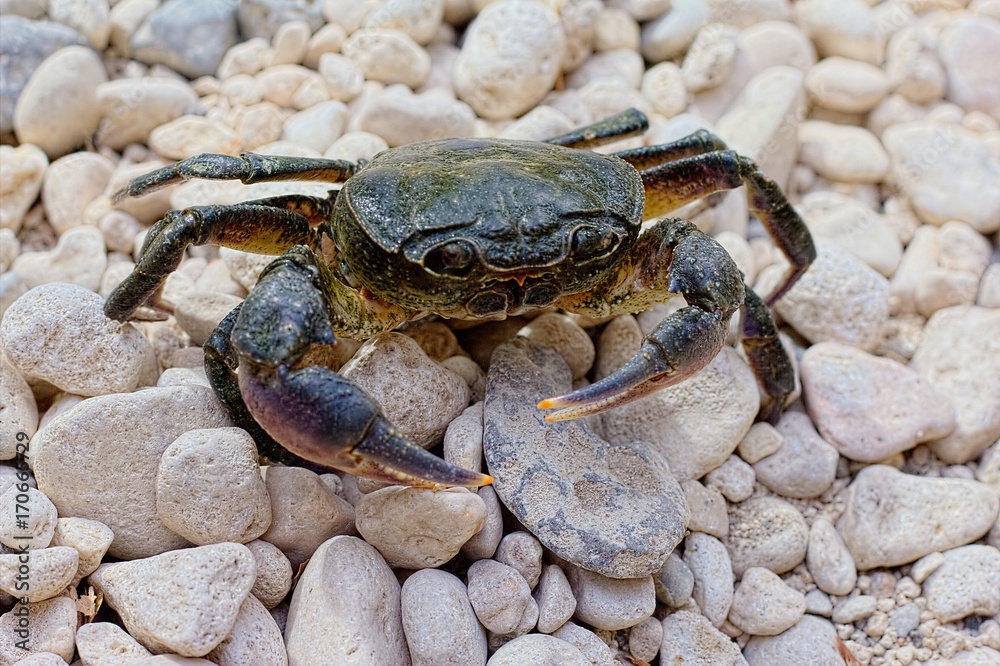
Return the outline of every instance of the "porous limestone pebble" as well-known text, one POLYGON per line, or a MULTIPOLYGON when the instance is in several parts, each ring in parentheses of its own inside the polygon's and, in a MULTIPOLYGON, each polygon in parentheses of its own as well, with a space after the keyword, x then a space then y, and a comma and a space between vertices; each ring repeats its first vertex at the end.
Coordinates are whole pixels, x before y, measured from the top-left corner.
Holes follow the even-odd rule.
POLYGON ((800 148, 799 159, 801 163, 811 168, 819 175, 832 181, 850 183, 877 183, 884 180, 889 169, 889 157, 875 135, 865 128, 837 124, 815 120, 803 122, 797 131, 800 148))
POLYGON ((26 252, 17 257, 12 263, 11 270, 20 276, 28 287, 35 287, 44 284, 61 283, 78 285, 90 291, 98 291, 107 265, 103 235, 98 229, 90 226, 81 226, 69 230, 61 236, 53 249, 44 251, 26 252))
POLYGON ((916 214, 925 222, 940 225, 949 220, 959 220, 967 223, 981 233, 988 234, 1000 229, 1000 192, 989 185, 1000 180, 1000 157, 993 153, 979 135, 956 124, 928 121, 894 124, 883 133, 882 141, 891 158, 893 179, 907 196, 916 214))
POLYGON ((495 3, 483 10, 465 32, 463 46, 454 67, 453 82, 456 94, 483 118, 494 120, 516 117, 532 108, 553 86, 560 73, 566 49, 566 38, 558 16, 546 6, 524 0, 513 0, 509 2, 495 3))
POLYGON ((840 534, 828 519, 821 517, 815 520, 810 529, 806 560, 806 565, 818 588, 826 593, 841 596, 849 594, 854 588, 857 581, 857 569, 852 556, 840 534))
POLYGON ((681 485, 690 514, 688 525, 688 529, 694 532, 702 532, 719 538, 724 537, 728 530, 728 521, 726 500, 720 491, 713 487, 707 487, 697 481, 688 479, 682 482, 681 485))
POLYGON ((88 48, 74 45, 65 47, 51 55, 35 69, 16 102, 13 119, 14 132, 21 144, 31 143, 39 147, 51 158, 59 157, 84 144, 97 130, 100 117, 99 107, 96 101, 96 89, 109 78, 98 53, 88 48))
POLYGON ((694 582, 692 593, 694 599, 704 616, 716 627, 721 626, 729 614, 734 595, 733 572, 731 560, 726 548, 717 538, 702 533, 692 532, 685 540, 684 562, 690 571, 694 582))
POLYGON ((773 666, 777 664, 808 664, 812 666, 842 666, 844 661, 837 649, 838 639, 836 629, 830 621, 807 614, 793 627, 776 636, 757 636, 750 639, 742 652, 748 666, 773 666))
POLYGON ((838 624, 847 624, 859 621, 867 618, 873 615, 877 609, 877 600, 874 596, 862 594, 845 599, 835 605, 833 609, 831 619, 838 624))
POLYGON ((594 664, 610 664, 615 663, 615 652, 600 638, 591 630, 572 622, 567 622, 551 635, 572 645, 594 664))
POLYGON ((257 448, 252 438, 241 428, 189 430, 173 441, 162 454, 156 478, 156 512, 167 527, 198 546, 224 542, 246 543, 257 538, 269 528, 271 523, 271 504, 258 465, 257 448))
POLYGON ((245 544, 253 555, 256 565, 256 576, 251 592, 268 610, 272 609, 284 599, 291 587, 293 574, 290 562, 280 549, 268 542, 258 539, 245 544))
POLYGON ((833 191, 818 191, 807 193, 796 207, 809 229, 815 242, 822 243, 828 241, 838 244, 886 277, 892 277, 900 263, 903 252, 902 244, 889 224, 890 217, 879 215, 871 207, 856 199, 833 191))
POLYGON ((730 531, 724 542, 731 557, 734 574, 739 578, 747 568, 761 566, 779 574, 790 570, 802 562, 806 554, 808 535, 808 527, 800 512, 788 502, 775 497, 757 497, 730 508, 730 531))
POLYGON ((435 569, 423 569, 413 574, 403 583, 401 593, 401 607, 403 628, 412 662, 417 666, 429 666, 433 664, 460 666, 467 664, 485 664, 487 659, 487 638, 485 628, 480 624, 469 600, 466 587, 459 578, 447 572, 435 569))
MULTIPOLYGON (((12 363, 4 352, 0 349, 0 415, 0 435, 3 439, 0 443, 0 460, 15 459, 19 448, 27 446, 28 439, 36 432, 39 422, 39 416, 35 398, 30 387, 20 370, 12 363)), ((0 485, 0 492, 6 489, 0 485)))
POLYGON ((923 585, 922 592, 927 601, 927 607, 941 623, 953 622, 971 615, 992 616, 1000 612, 1000 550, 990 545, 969 545, 945 551, 941 566, 928 577, 923 585))
POLYGON ((807 71, 804 82, 805 88, 820 106, 835 111, 850 113, 857 113, 871 111, 889 91, 889 78, 883 70, 869 63, 838 56, 832 56, 821 60, 807 71))
POLYGON ((559 666, 590 666, 593 662, 582 654, 578 648, 563 640, 544 634, 528 634, 514 639, 500 647, 487 662, 487 666, 520 666, 524 664, 551 664, 559 666))
POLYGON ((852 460, 871 463, 886 459, 896 453, 910 449, 918 443, 941 438, 954 430, 955 414, 949 398, 929 381, 913 370, 891 359, 877 357, 852 347, 834 342, 821 342, 807 349, 801 360, 801 377, 808 410, 820 433, 843 455, 852 460))
POLYGON ((394 664, 407 663, 410 659, 406 644, 401 611, 401 589, 396 577, 375 548, 360 539, 349 536, 336 536, 320 546, 312 557, 298 581, 289 608, 284 634, 290 663, 307 662, 319 654, 332 663, 356 666, 375 663, 394 664))
POLYGON ((968 544, 983 536, 990 529, 1000 510, 1000 500, 989 486, 969 479, 920 477, 906 474, 886 465, 872 465, 861 470, 847 490, 845 509, 836 525, 860 570, 896 566, 914 561, 926 554, 968 544))
POLYGON ((629 652, 633 658, 641 661, 650 662, 655 658, 659 651, 662 641, 663 627, 660 621, 654 617, 650 617, 629 629, 628 636, 628 644, 629 652))
POLYGON ((82 625, 76 632, 76 647, 82 663, 98 666, 106 666, 129 659, 152 656, 151 652, 144 647, 123 629, 117 625, 109 622, 92 622, 82 625))
POLYGON ((470 389, 461 378, 430 359, 413 339, 399 333, 386 333, 371 338, 340 371, 343 376, 356 383, 381 405, 386 417, 405 435, 421 446, 428 447, 441 442, 449 423, 467 407, 470 399, 470 389))
MULTIPOLYGON (((673 474, 679 478, 699 478, 722 464, 730 455, 752 424, 759 407, 759 391, 752 371, 732 348, 724 348, 707 366, 685 381, 658 391, 654 394, 600 415, 605 438, 613 444, 625 444, 635 441, 649 442, 667 459, 673 474)), ((598 380, 604 376, 600 368, 618 368, 639 349, 640 334, 634 335, 635 345, 625 345, 603 340, 614 335, 606 329, 598 344, 599 351, 598 380)))
MULTIPOLYGON (((823 244, 818 249, 818 256, 804 275, 776 304, 775 310, 804 337, 812 343, 833 340, 868 350, 874 348, 881 339, 881 331, 889 316, 889 282, 880 274, 859 260, 847 250, 832 244, 823 244)), ((779 263, 765 269, 758 278, 755 290, 762 294, 771 294, 787 270, 787 264, 779 263)))
POLYGON ((253 664, 261 666, 287 666, 288 661, 281 630, 272 616, 259 600, 251 594, 243 600, 233 626, 224 640, 205 657, 215 664, 253 664))
POLYGON ((367 80, 378 81, 387 84, 401 83, 411 88, 417 88, 426 80, 430 70, 430 58, 425 50, 408 35, 400 30, 368 28, 363 28, 350 35, 344 43, 341 50, 342 54, 354 64, 367 80))
POLYGON ((537 623, 537 628, 539 632, 547 634, 554 632, 572 617, 576 608, 576 600, 567 578, 561 567, 553 564, 543 566, 538 583, 533 592, 533 597, 537 603, 539 612, 537 623))
POLYGON ((101 396, 83 401, 70 411, 51 421, 36 434, 38 451, 35 455, 34 469, 39 488, 48 495, 62 515, 87 518, 100 521, 112 530, 115 538, 108 552, 121 560, 145 557, 187 545, 187 541, 167 528, 155 514, 155 477, 162 453, 181 433, 193 429, 231 426, 228 416, 210 388, 197 385, 146 389, 135 393, 101 396), (121 441, 129 441, 129 447, 121 447, 121 441))
POLYGON ((556 313, 545 313, 529 322, 518 334, 531 340, 550 346, 562 356, 570 368, 573 380, 577 380, 585 376, 592 366, 595 356, 594 344, 589 335, 568 316, 556 313))
POLYGON ((771 636, 779 634, 796 624, 804 615, 806 608, 805 598, 802 593, 790 587, 774 573, 763 567, 752 567, 746 570, 735 592, 728 618, 731 623, 748 634, 756 636, 771 636))
POLYGON ((680 69, 674 62, 660 62, 644 72, 640 87, 640 91, 650 102, 657 113, 667 118, 675 117, 687 108, 688 93, 680 69))
POLYGON ((51 542, 51 546, 70 546, 79 553, 78 568, 72 581, 73 586, 97 569, 114 538, 112 530, 99 521, 76 517, 58 518, 51 542))
POLYGON ((42 652, 55 653, 68 663, 72 660, 74 652, 74 639, 77 626, 77 610, 75 600, 63 596, 39 602, 30 603, 26 606, 19 605, 0 616, 0 659, 5 663, 16 663, 25 656, 42 652), (28 630, 30 638, 26 655, 22 637, 15 633, 17 629, 22 628, 25 611, 28 619, 28 630))
POLYGON ((271 501, 271 525, 261 538, 282 550, 294 570, 311 557, 316 549, 333 536, 355 534, 355 511, 353 506, 333 492, 315 472, 299 467, 271 466, 266 468, 264 477, 268 495, 271 501))
POLYGON ((33 550, 46 548, 50 545, 57 521, 56 507, 46 494, 28 485, 26 481, 19 480, 0 494, 0 543, 18 552, 23 547, 33 550))
POLYGON ((810 419, 805 413, 787 412, 776 427, 783 441, 780 449, 775 453, 755 463, 753 467, 756 479, 775 493, 787 497, 803 499, 817 497, 830 487, 836 476, 839 455, 834 447, 816 432, 810 419))
POLYGON ((566 574, 576 600, 575 617, 593 627, 606 630, 615 631, 633 626, 651 616, 655 608, 655 588, 652 576, 626 579, 614 579, 574 566, 569 566, 566 574))
POLYGON ((486 506, 479 496, 464 488, 450 488, 438 491, 411 487, 388 487, 366 494, 359 500, 355 508, 357 530, 366 541, 377 548, 390 566, 413 569, 419 569, 436 567, 451 559, 470 538, 481 529, 486 519, 486 506))
MULTIPOLYGON (((483 402, 480 400, 466 409, 449 424, 444 436, 443 445, 443 456, 446 461, 465 469, 476 471, 481 470, 483 454, 483 402)), ((483 374, 483 382, 485 385, 485 374, 483 374)), ((446 367, 450 366, 446 363, 442 363, 446 367)), ((459 356, 454 358, 467 358, 459 356)))
POLYGON ((130 634, 146 647, 155 652, 174 652, 186 656, 203 656, 223 641, 232 629, 242 604, 249 594, 255 575, 255 564, 251 552, 241 544, 221 543, 165 553, 139 560, 101 565, 88 579, 93 586, 103 593, 105 602, 117 611, 130 634), (172 591, 167 595, 161 593, 164 589, 172 591))
POLYGON ((950 397, 955 409, 956 426, 951 434, 930 444, 933 452, 946 463, 962 463, 973 459, 1000 437, 1000 310, 977 307, 956 306, 937 311, 927 323, 919 345, 909 365, 933 384, 937 390, 950 397))
POLYGON ((72 581, 77 571, 79 557, 76 550, 69 547, 56 546, 42 549, 34 549, 27 553, 0 554, 0 589, 14 596, 36 602, 51 598, 63 592, 72 581))
POLYGON ((159 126, 150 132, 148 141, 151 149, 166 159, 181 160, 203 153, 218 153, 230 155, 238 154, 242 145, 239 135, 233 130, 221 123, 205 117, 185 115, 159 126))
POLYGON ((514 568, 491 559, 483 559, 472 564, 467 573, 468 589, 468 596, 479 622, 489 630, 498 634, 510 634, 516 630, 531 599, 531 591, 523 577, 514 568))
POLYGON ((670 614, 662 620, 663 634, 660 650, 660 659, 663 664, 688 663, 696 664, 703 663, 724 666, 746 666, 746 661, 741 654, 740 649, 730 638, 717 629, 701 614, 686 610, 680 610, 670 614))
POLYGON ((507 534, 501 541, 494 555, 494 559, 513 568, 519 572, 532 590, 537 586, 540 577, 542 568, 542 557, 543 551, 541 545, 535 537, 526 531, 519 530, 507 534))
MULTIPOLYGON (((731 455, 719 466, 705 476, 705 486, 719 490, 728 501, 736 503, 741 502, 747 499, 752 495, 756 478, 756 473, 753 467, 744 460, 737 456, 731 455)), ((762 425, 758 423, 754 427, 762 425)))
POLYGON ((190 337, 193 345, 202 346, 218 325, 232 310, 242 302, 242 298, 228 294, 193 290, 176 299, 174 306, 174 315, 178 324, 190 337))
POLYGON ((653 576, 658 600, 672 608, 679 608, 685 605, 692 596, 695 582, 693 572, 677 553, 671 553, 661 569, 653 576))
POLYGON ((489 558, 493 556, 503 536, 503 526, 504 518, 499 500, 492 486, 486 486, 478 489, 477 493, 484 503, 486 510, 486 518, 480 531, 471 537, 461 548, 461 553, 471 561, 489 558))
POLYGON ((519 337, 498 347, 492 356, 484 411, 486 460, 498 495, 527 529, 562 559, 614 578, 638 578, 656 572, 682 536, 687 513, 681 490, 662 457, 642 444, 610 445, 596 436, 581 420, 547 423, 535 404, 544 398, 565 393, 570 387, 570 371, 560 356, 549 348, 519 337), (553 497, 560 497, 563 509, 555 521, 549 508, 553 497))

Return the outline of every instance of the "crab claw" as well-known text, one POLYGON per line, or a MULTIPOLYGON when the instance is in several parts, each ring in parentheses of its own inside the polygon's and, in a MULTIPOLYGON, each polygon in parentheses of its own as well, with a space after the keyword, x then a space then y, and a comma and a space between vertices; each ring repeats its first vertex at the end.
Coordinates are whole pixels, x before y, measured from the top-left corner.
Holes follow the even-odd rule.
POLYGON ((565 395, 544 400, 536 405, 541 409, 558 409, 544 417, 546 421, 553 422, 573 419, 601 412, 632 401, 679 382, 693 375, 719 353, 725 338, 725 327, 721 326, 719 313, 712 313, 690 306, 677 311, 662 322, 644 341, 638 353, 616 372, 586 387, 565 395))

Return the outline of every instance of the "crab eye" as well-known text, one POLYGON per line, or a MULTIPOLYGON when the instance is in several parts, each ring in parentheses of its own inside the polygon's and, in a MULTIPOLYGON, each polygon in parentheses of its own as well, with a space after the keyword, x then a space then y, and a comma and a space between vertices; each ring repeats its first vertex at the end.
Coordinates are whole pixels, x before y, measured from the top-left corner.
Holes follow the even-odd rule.
POLYGON ((453 240, 433 248, 426 253, 423 260, 423 265, 432 273, 443 276, 459 277, 465 275, 471 267, 475 258, 475 250, 470 242, 463 240, 453 240))
POLYGON ((578 264, 608 256, 617 248, 620 239, 613 229, 606 227, 582 226, 575 230, 572 240, 572 253, 578 264))

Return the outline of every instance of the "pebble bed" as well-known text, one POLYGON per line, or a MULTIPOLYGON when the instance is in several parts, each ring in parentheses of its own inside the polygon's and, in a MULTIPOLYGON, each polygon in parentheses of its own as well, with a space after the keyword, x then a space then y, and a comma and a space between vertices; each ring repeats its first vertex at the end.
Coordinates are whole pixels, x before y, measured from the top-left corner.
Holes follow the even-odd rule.
MULTIPOLYGON (((598 664, 996 666, 1000 659, 1000 4, 997 0, 500 0, 243 0, 0 0, 0 460, 0 664, 598 664), (431 492, 281 466, 261 467, 252 438, 234 426, 206 383, 200 345, 253 284, 268 258, 215 247, 192 248, 160 294, 166 320, 118 324, 102 316, 103 298, 127 275, 147 229, 170 208, 240 201, 288 192, 326 195, 327 184, 190 182, 112 206, 109 195, 132 177, 201 152, 260 153, 358 159, 410 142, 452 135, 544 139, 630 107, 650 117, 650 131, 608 149, 663 143, 708 126, 782 185, 817 239, 819 259, 775 308, 797 361, 802 391, 776 426, 754 422, 761 401, 753 375, 734 346, 692 379, 633 404, 544 435, 532 424, 538 393, 595 380, 614 371, 674 304, 601 323, 557 313, 479 325, 429 321, 343 347, 343 373, 374 395, 403 432, 466 467, 507 461, 494 487, 431 492), (563 437, 584 453, 563 460, 546 446, 563 437), (553 469, 548 486, 524 480, 531 469, 553 469), (558 510, 565 523, 554 531, 546 520, 558 510), (30 548, 26 591, 21 547, 30 548)), ((769 293, 785 269, 779 252, 749 215, 744 191, 735 191, 714 208, 680 211, 725 246, 758 293, 769 293)))

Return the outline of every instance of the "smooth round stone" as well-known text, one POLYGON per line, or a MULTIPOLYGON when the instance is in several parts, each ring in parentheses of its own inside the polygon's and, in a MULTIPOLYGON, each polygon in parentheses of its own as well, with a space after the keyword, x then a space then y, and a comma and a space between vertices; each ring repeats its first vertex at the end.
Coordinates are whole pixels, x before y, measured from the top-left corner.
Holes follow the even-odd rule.
POLYGON ((290 605, 284 634, 290 663, 308 663, 318 655, 332 663, 354 666, 370 664, 406 664, 409 660, 401 613, 400 584, 377 550, 360 539, 349 536, 337 536, 326 542, 317 549, 299 579, 290 605))
POLYGON ((831 619, 838 624, 850 624, 870 617, 877 611, 877 600, 874 596, 868 595, 859 595, 847 598, 838 603, 833 609, 831 619))
POLYGON ((527 582, 530 588, 534 589, 538 582, 541 574, 543 549, 537 539, 529 533, 524 531, 515 531, 505 536, 501 541, 493 558, 517 570, 527 582))
POLYGON ((487 645, 486 630, 478 621, 468 597, 466 586, 455 575, 436 569, 425 569, 415 573, 404 582, 401 592, 402 623, 411 659, 416 666, 438 664, 460 666, 466 664, 484 664, 487 659, 487 645))
MULTIPOLYGON (((7 145, 0 146, 0 157, 4 165, 4 177, 0 181, 0 228, 16 232, 20 231, 25 215, 37 198, 49 161, 44 151, 32 144, 24 144, 15 148, 7 145)), ((7 259, 8 249, 16 243, 16 237, 10 240, 4 239, 4 255, 7 259)), ((16 258, 18 253, 12 253, 5 263, 8 267, 16 258)))
POLYGON ((784 583, 779 576, 767 569, 759 567, 753 567, 745 571, 741 581, 735 592, 728 618, 731 623, 746 633, 756 636, 773 636, 785 631, 797 623, 804 615, 806 608, 805 596, 784 583))
POLYGON ((938 439, 954 430, 955 416, 951 401, 929 381, 913 370, 893 360, 872 355, 852 347, 834 342, 821 342, 807 349, 801 360, 801 372, 806 405, 820 432, 843 455, 852 460, 871 463, 886 459, 896 453, 910 449, 920 442, 938 439))
MULTIPOLYGON (((734 592, 732 563, 726 548, 720 540, 706 534, 693 532, 685 540, 684 562, 693 576, 694 585, 692 592, 695 601, 703 614, 717 628, 722 625, 730 611, 734 592)), ((678 600, 679 595, 671 594, 678 600)))
POLYGON ((198 0, 168 0, 151 12, 132 35, 130 42, 133 58, 147 64, 163 64, 190 78, 213 74, 219 65, 223 55, 237 40, 236 5, 205 3, 198 0))
POLYGON ((53 162, 46 171, 42 194, 47 219, 55 231, 60 234, 71 228, 84 223, 84 209, 91 201, 104 192, 114 168, 112 162, 100 154, 88 152, 77 152, 63 157, 53 162))
POLYGON ((573 645, 594 664, 609 664, 614 663, 615 652, 591 630, 572 622, 567 622, 551 635, 573 645))
POLYGON ((355 32, 349 36, 342 46, 342 54, 354 63, 367 80, 381 82, 388 85, 399 83, 415 89, 425 82, 430 72, 430 58, 425 50, 408 35, 400 30, 364 28, 355 32))
POLYGON ((702 532, 719 538, 724 537, 728 530, 728 521, 726 500, 720 491, 713 487, 707 487, 694 480, 686 480, 681 483, 690 513, 688 529, 695 532, 702 532))
POLYGON ((876 106, 887 93, 889 88, 889 81, 885 73, 878 67, 869 63, 836 56, 823 59, 808 70, 805 79, 805 87, 819 105, 831 110, 849 113, 867 112, 876 106))
POLYGON ((663 459, 644 444, 610 445, 592 432, 582 419, 548 424, 536 404, 543 398, 564 394, 570 389, 570 371, 560 356, 549 348, 519 338, 497 348, 492 357, 484 409, 486 461, 498 496, 519 520, 547 547, 560 557, 579 566, 615 578, 638 578, 656 572, 682 537, 688 512, 680 488, 663 459), (563 508, 556 517, 550 511, 555 497, 563 508))
POLYGON ((499 500, 492 486, 484 486, 479 489, 477 493, 484 503, 486 510, 486 519, 480 531, 468 540, 461 548, 461 553, 471 561, 489 558, 493 556, 503 536, 503 526, 504 518, 499 500))
MULTIPOLYGON (((12 262, 11 271, 19 275, 29 287, 59 283, 77 285, 95 293, 100 287, 102 277, 108 265, 103 235, 97 228, 85 224, 69 230, 60 236, 55 247, 49 250, 23 253, 12 262)), ((44 313, 40 313, 39 318, 45 317, 44 313)))
POLYGON ((548 634, 556 630, 571 618, 575 612, 576 602, 572 589, 564 572, 558 565, 544 565, 537 585, 533 593, 533 597, 538 605, 539 615, 537 622, 537 628, 539 632, 548 634))
POLYGON ((109 527, 98 521, 75 517, 58 519, 51 543, 52 546, 70 546, 79 554, 78 567, 72 582, 75 586, 82 579, 97 569, 115 536, 109 527))
POLYGON ((205 657, 211 662, 218 664, 253 664, 257 666, 287 666, 288 660, 281 630, 267 608, 253 595, 249 595, 244 600, 236 617, 235 623, 225 639, 205 657))
POLYGON ((816 242, 830 241, 841 246, 886 277, 892 277, 900 263, 903 252, 902 245, 897 235, 888 224, 888 218, 877 213, 864 203, 852 197, 832 191, 819 191, 806 194, 796 208, 809 228, 816 242))
POLYGON ((757 481, 781 496, 803 499, 817 497, 830 487, 835 479, 839 457, 836 449, 816 432, 809 417, 805 414, 796 412, 786 412, 776 428, 783 438, 782 446, 777 452, 753 465, 757 481))
POLYGON ((478 495, 464 488, 450 488, 438 491, 411 487, 388 487, 363 495, 355 506, 357 530, 367 542, 376 547, 390 566, 411 569, 421 569, 439 566, 454 557, 468 540, 481 529, 486 519, 486 505, 478 495))
POLYGON ((643 56, 649 61, 655 63, 676 58, 684 53, 695 39, 699 29, 709 21, 709 9, 703 0, 673 0, 665 13, 644 25, 641 32, 641 48, 643 56))
POLYGON ((651 662, 658 654, 662 640, 663 628, 661 622, 654 616, 630 628, 628 635, 628 649, 633 658, 645 662, 651 662))
POLYGON ((573 645, 563 640, 543 634, 530 634, 516 638, 500 647, 489 660, 486 666, 521 666, 525 664, 544 664, 554 666, 589 666, 593 663, 586 657, 573 645))
POLYGON ((654 577, 656 588, 657 599, 671 608, 679 608, 685 605, 692 596, 695 582, 694 574, 685 562, 675 553, 671 553, 661 569, 654 577))
POLYGON ((663 621, 663 634, 659 660, 664 664, 718 664, 722 666, 741 666, 745 664, 739 648, 731 639, 716 628, 701 614, 681 609, 669 615, 663 621))
POLYGON ((567 572, 567 576, 577 601, 575 613, 575 617, 595 628, 613 631, 627 628, 635 625, 652 615, 655 608, 655 586, 651 576, 629 579, 614 579, 577 567, 570 567, 567 572))
POLYGON ((945 550, 970 543, 987 533, 1000 511, 1000 500, 988 485, 968 479, 919 477, 906 474, 886 465, 874 465, 862 469, 848 489, 846 508, 836 525, 860 570, 896 566, 914 561, 931 552, 945 550))
POLYGON ((147 141, 152 130, 178 118, 198 103, 198 96, 188 83, 171 78, 149 77, 111 80, 98 86, 96 96, 102 118, 98 129, 96 141, 99 145, 121 150, 130 143, 143 143, 147 141))
MULTIPOLYGON (((732 454, 725 462, 704 477, 706 486, 718 490, 729 502, 738 503, 747 499, 752 495, 756 481, 756 473, 753 467, 744 460, 732 454)), ((782 442, 779 438, 779 447, 782 442)), ((762 425, 758 423, 754 427, 762 425)))
POLYGON ((810 35, 816 45, 821 57, 834 56, 841 56, 875 64, 881 64, 884 50, 884 33, 868 4, 862 0, 808 0, 796 8, 799 22, 810 35))
POLYGON ((774 666, 778 664, 808 664, 812 666, 843 666, 844 660, 838 651, 838 637, 835 627, 830 621, 810 615, 805 615, 796 625, 776 636, 754 636, 747 644, 742 653, 749 666, 774 666))
POLYGON ((497 634, 510 634, 516 630, 531 599, 531 591, 523 577, 513 568, 494 560, 485 559, 474 562, 468 571, 468 596, 479 622, 489 630, 497 634))
POLYGON ((92 622, 80 626, 76 633, 76 646, 81 660, 85 663, 109 663, 115 660, 135 659, 152 656, 150 652, 118 625, 110 622, 92 622))
MULTIPOLYGON (((78 622, 76 603, 72 598, 61 596, 28 605, 31 639, 28 650, 33 653, 46 652, 55 653, 67 663, 73 659, 74 651, 74 635, 78 622)), ((19 627, 19 619, 11 611, 0 616, 0 659, 8 663, 18 663, 25 656, 25 649, 17 644, 22 640, 15 632, 19 627)))
POLYGON ((805 559, 808 537, 808 527, 800 512, 788 502, 775 497, 758 497, 730 507, 730 528, 728 536, 724 540, 732 561, 733 571, 738 578, 750 567, 761 566, 779 574, 791 570, 805 559))
POLYGON ((824 592, 840 596, 848 595, 854 588, 857 581, 857 569, 851 554, 843 540, 830 521, 824 518, 817 518, 810 529, 806 560, 806 565, 818 588, 824 592))
POLYGON ((992 616, 1000 612, 1000 550, 992 546, 982 545, 968 545, 945 552, 943 564, 927 578, 922 591, 927 600, 927 607, 941 623, 954 622, 970 615, 992 616))
POLYGON ((801 163, 812 168, 817 174, 832 181, 846 183, 878 183, 884 180, 889 168, 889 157, 875 135, 865 128, 840 125, 823 121, 810 120, 799 126, 798 136, 800 147, 799 159, 801 163))
POLYGON ((941 31, 938 47, 938 55, 947 73, 948 89, 948 98, 967 110, 978 110, 996 115, 1000 107, 1000 92, 996 89, 995 68, 991 65, 1000 59, 1000 21, 984 16, 973 17, 960 15, 941 31))
POLYGON ((352 128, 381 137, 388 145, 394 147, 413 142, 452 137, 468 137, 474 134, 476 114, 468 104, 453 97, 448 91, 438 88, 433 88, 416 95, 407 87, 400 84, 389 86, 357 103, 351 122, 352 128))
POLYGON ((595 357, 594 345, 589 335, 568 316, 556 313, 546 313, 534 319, 517 334, 536 342, 547 345, 559 352, 569 366, 574 380, 584 377, 591 367, 595 357))

